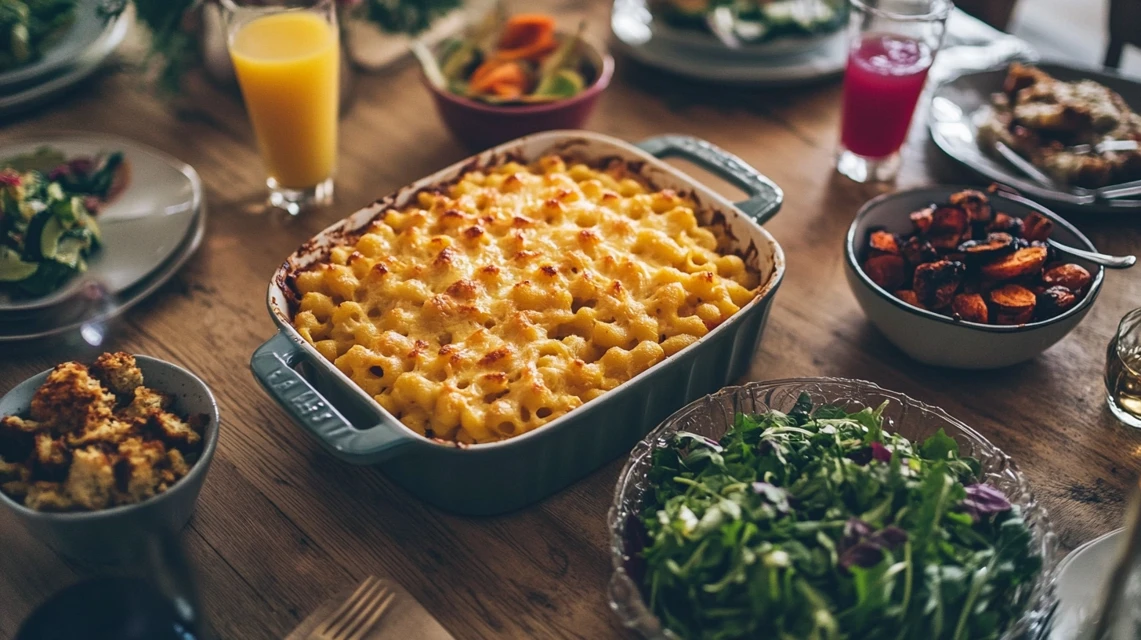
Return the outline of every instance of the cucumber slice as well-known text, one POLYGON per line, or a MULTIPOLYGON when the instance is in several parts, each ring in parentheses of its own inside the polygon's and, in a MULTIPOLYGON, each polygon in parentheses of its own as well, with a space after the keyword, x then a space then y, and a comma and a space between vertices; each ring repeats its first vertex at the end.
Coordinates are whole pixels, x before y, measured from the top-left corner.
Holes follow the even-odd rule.
POLYGON ((31 276, 19 282, 18 287, 29 295, 36 296, 41 296, 56 290, 65 281, 76 273, 76 269, 67 265, 51 260, 46 260, 40 263, 36 272, 31 276))
POLYGON ((82 255, 89 245, 89 240, 75 237, 62 237, 58 243, 52 258, 55 261, 76 269, 82 259, 82 255))
MULTIPOLYGON (((81 197, 72 197, 54 201, 51 205, 51 210, 64 226, 69 227, 82 221, 87 216, 87 212, 81 197)), ((57 186, 54 182, 52 186, 57 186)))
POLYGON ((0 246, 0 282, 16 282, 24 280, 32 276, 37 270, 39 266, 36 262, 26 262, 20 259, 19 253, 10 248, 0 246))
MULTIPOLYGON (((65 230, 59 219, 53 215, 44 224, 41 230, 38 243, 41 258, 54 258, 62 235, 65 230)), ((28 242, 32 242, 31 229, 29 235, 28 242)))

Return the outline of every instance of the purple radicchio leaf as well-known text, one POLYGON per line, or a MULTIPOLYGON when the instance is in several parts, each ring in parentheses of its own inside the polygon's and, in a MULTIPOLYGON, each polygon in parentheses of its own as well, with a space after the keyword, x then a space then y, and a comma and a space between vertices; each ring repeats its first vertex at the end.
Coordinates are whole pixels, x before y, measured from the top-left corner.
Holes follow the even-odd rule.
POLYGON ((854 565, 864 568, 869 568, 874 566, 880 562, 883 558, 883 549, 879 546, 869 541, 865 541, 857 544, 849 548, 840 555, 838 562, 841 568, 848 570, 854 565))
POLYGON ((845 523, 839 563, 842 568, 847 569, 853 565, 868 568, 878 564, 883 558, 884 550, 894 550, 903 545, 908 539, 908 534, 903 530, 893 525, 874 532, 869 524, 856 518, 851 518, 845 523))
POLYGON ((977 521, 985 516, 1005 512, 1012 509, 1012 505, 1003 493, 998 489, 983 483, 977 483, 965 487, 966 497, 962 503, 963 509, 977 521))
POLYGON ((874 530, 869 524, 857 518, 852 517, 845 523, 843 531, 843 538, 841 542, 841 548, 844 549, 855 545, 872 534, 874 530))
POLYGON ((873 458, 878 461, 886 463, 891 461, 892 455, 892 451, 879 442, 872 442, 870 446, 873 458))
POLYGON ((895 550, 907 542, 908 538, 907 532, 900 528, 895 526, 888 526, 869 537, 869 541, 875 542, 884 548, 891 550, 895 550))

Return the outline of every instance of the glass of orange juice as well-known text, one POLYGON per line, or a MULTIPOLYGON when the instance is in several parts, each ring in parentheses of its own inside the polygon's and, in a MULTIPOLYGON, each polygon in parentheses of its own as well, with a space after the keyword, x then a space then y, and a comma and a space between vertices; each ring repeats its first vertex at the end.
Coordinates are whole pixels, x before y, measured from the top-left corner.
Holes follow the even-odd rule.
POLYGON ((332 203, 336 153, 339 92, 340 51, 335 0, 288 0, 272 4, 224 0, 228 45, 235 72, 255 134, 261 157, 268 174, 269 203, 294 215, 311 206, 332 203))

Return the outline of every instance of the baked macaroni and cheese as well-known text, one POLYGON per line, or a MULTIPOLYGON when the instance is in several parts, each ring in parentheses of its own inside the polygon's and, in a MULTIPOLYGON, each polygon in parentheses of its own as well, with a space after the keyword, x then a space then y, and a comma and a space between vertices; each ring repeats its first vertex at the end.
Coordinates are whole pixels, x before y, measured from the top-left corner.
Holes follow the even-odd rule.
POLYGON ((490 169, 469 171, 447 187, 418 193, 409 206, 381 211, 371 223, 328 252, 324 259, 291 275, 288 284, 296 297, 293 324, 302 337, 405 425, 430 438, 468 444, 498 441, 529 432, 577 408, 698 340, 757 297, 761 276, 730 250, 730 239, 720 227, 700 224, 693 200, 669 190, 655 190, 619 160, 596 168, 551 155, 529 165, 509 161, 490 169))

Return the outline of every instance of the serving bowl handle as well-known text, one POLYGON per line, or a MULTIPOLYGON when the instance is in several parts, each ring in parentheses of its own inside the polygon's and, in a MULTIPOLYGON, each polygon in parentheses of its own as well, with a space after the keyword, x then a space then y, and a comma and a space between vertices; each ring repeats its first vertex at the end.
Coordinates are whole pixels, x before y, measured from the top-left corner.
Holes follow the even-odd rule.
POLYGON ((737 186, 750 195, 749 199, 734 204, 759 224, 765 223, 779 211, 783 201, 783 191, 775 183, 738 157, 708 142, 691 136, 677 135, 663 135, 645 140, 635 145, 657 158, 680 157, 694 163, 737 186))
POLYGON ((308 357, 307 353, 284 333, 279 333, 255 350, 249 365, 255 377, 263 387, 290 416, 295 421, 317 438, 331 453, 348 462, 356 464, 372 464, 393 457, 402 446, 415 440, 383 421, 369 429, 358 429, 330 402, 293 368, 308 357))

